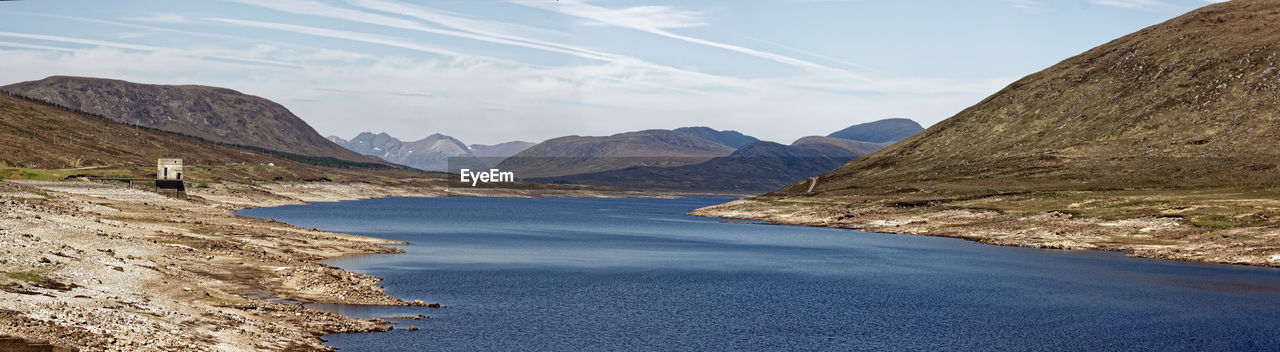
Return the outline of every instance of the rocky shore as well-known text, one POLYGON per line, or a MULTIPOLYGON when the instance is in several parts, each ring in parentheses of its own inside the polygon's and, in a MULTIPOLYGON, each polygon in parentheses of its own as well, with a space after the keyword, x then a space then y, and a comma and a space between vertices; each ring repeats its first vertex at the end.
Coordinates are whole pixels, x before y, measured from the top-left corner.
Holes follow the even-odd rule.
POLYGON ((444 187, 394 187, 365 184, 310 183, 215 184, 189 189, 187 199, 178 199, 127 186, 87 182, 0 181, 0 318, 0 335, 84 351, 331 351, 319 337, 325 333, 386 331, 392 329, 385 321, 356 319, 279 302, 283 300, 344 304, 405 305, 415 304, 383 293, 379 278, 322 265, 321 260, 347 254, 400 252, 393 241, 300 228, 270 220, 237 217, 231 213, 242 208, 378 197, 464 195, 529 197, 534 196, 610 196, 593 192, 484 189, 451 189, 444 187))
POLYGON ((1280 266, 1280 230, 1265 227, 1209 228, 1195 226, 1182 219, 1163 217, 1144 217, 1118 220, 1078 217, 1066 213, 1048 212, 1029 215, 978 209, 942 209, 852 205, 835 202, 815 202, 744 199, 692 211, 691 215, 711 217, 758 220, 779 224, 814 226, 853 229, 871 232, 909 234, 962 238, 986 244, 1074 250, 1097 250, 1120 251, 1132 256, 1176 260, 1266 266, 1280 266))

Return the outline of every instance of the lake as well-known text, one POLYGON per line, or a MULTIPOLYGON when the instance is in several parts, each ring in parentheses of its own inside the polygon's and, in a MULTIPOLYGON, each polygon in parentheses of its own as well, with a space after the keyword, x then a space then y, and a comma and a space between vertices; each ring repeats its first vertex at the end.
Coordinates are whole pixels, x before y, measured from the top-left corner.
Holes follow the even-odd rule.
POLYGON ((333 266, 383 277, 389 295, 444 303, 448 308, 311 305, 357 317, 430 316, 422 320, 401 320, 397 328, 418 327, 420 331, 326 335, 327 343, 344 351, 693 351, 720 350, 815 351, 850 350, 1280 350, 1280 269, 1127 258, 1121 253, 1048 250, 984 245, 957 239, 738 222, 686 216, 687 211, 728 200, 712 198, 653 199, 505 198, 442 197, 438 198, 391 198, 241 210, 238 215, 274 219, 303 227, 408 241, 404 254, 350 256, 329 261, 333 266))

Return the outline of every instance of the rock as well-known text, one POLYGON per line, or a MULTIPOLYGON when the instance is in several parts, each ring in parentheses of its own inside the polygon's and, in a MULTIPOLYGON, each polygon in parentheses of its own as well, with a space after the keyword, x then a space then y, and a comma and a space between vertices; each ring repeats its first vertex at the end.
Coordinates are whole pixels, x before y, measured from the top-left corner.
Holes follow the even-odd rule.
POLYGON ((416 331, 420 329, 413 325, 410 325, 408 329, 408 330, 412 331, 416 331))
POLYGON ((429 308, 443 308, 444 306, 437 302, 432 302, 425 305, 425 306, 429 308))
POLYGON ((426 305, 423 301, 415 299, 412 303, 411 305, 416 306, 424 306, 426 305))

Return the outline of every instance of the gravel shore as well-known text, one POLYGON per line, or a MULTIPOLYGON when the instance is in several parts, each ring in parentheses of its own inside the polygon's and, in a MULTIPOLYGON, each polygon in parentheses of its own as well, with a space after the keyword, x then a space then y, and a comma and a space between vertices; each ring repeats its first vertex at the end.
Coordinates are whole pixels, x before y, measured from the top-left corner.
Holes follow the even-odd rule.
MULTIPOLYGON (((480 195, 521 197, 554 195, 607 196, 588 192, 574 192, 390 187, 365 184, 308 183, 216 184, 189 189, 187 199, 177 199, 122 185, 82 182, 0 181, 0 330, 0 334, 85 351, 331 351, 319 337, 324 333, 385 331, 392 328, 385 321, 356 319, 279 302, 285 300, 325 303, 384 305, 412 305, 404 300, 384 294, 377 277, 345 271, 322 264, 321 260, 347 254, 400 252, 393 241, 300 228, 274 221, 233 216, 232 212, 242 208, 394 196, 480 195)), ((428 297, 404 297, 412 301, 428 297)))
POLYGON ((1116 220, 1076 217, 1066 213, 1052 212, 1024 215, 977 209, 919 209, 878 206, 855 206, 837 203, 768 201, 745 199, 694 210, 691 215, 710 217, 759 220, 779 224, 814 226, 853 229, 871 232, 909 234, 962 238, 986 244, 1076 250, 1103 250, 1124 252, 1132 256, 1187 261, 1265 266, 1280 266, 1280 230, 1262 227, 1218 229, 1198 227, 1180 219, 1164 217, 1146 217, 1116 220))

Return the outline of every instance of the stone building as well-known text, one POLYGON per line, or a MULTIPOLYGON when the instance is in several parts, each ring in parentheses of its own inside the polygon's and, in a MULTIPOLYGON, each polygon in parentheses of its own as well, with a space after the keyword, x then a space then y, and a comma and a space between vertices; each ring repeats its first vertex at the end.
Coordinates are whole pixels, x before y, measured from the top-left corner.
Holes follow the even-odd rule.
POLYGON ((178 198, 185 198, 185 184, 183 180, 183 174, 182 159, 174 158, 163 158, 158 160, 157 166, 156 183, 157 191, 163 194, 171 192, 178 198))
POLYGON ((156 180, 182 180, 182 159, 178 158, 162 158, 158 160, 157 173, 156 180))

